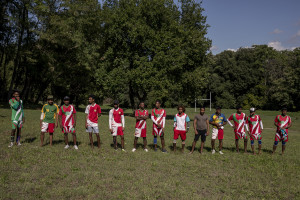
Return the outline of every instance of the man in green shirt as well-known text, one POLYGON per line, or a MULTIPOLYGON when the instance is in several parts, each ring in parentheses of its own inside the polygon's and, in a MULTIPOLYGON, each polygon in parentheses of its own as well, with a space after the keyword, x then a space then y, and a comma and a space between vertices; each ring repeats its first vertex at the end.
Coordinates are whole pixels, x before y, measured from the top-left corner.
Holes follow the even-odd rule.
POLYGON ((58 118, 57 116, 59 112, 59 108, 58 107, 53 101, 53 96, 51 95, 47 96, 48 104, 45 104, 42 109, 41 112, 40 124, 41 130, 41 142, 40 146, 42 147, 43 146, 44 138, 44 134, 48 132, 49 133, 50 141, 50 146, 52 146, 53 137, 54 129, 58 127, 58 118))
POLYGON ((23 125, 25 122, 25 120, 23 108, 23 102, 24 101, 20 100, 20 94, 18 91, 14 91, 12 99, 9 100, 9 103, 12 110, 12 118, 11 116, 12 123, 11 142, 9 146, 10 147, 12 147, 14 143, 14 139, 16 131, 17 129, 17 134, 16 143, 19 147, 21 145, 20 141, 21 133, 21 129, 23 125))

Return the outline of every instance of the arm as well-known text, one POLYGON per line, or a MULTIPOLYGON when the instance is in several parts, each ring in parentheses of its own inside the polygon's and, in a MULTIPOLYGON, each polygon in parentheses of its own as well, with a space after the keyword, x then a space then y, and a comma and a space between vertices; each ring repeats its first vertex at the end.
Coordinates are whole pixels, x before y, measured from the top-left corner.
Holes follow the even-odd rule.
POLYGON ((228 123, 232 128, 233 126, 233 125, 228 119, 228 123))
POLYGON ((121 115, 121 119, 123 130, 124 132, 125 126, 125 120, 124 115, 121 115))
POLYGON ((109 115, 109 128, 111 131, 112 133, 112 112, 110 110, 109 115))
POLYGON ((23 125, 25 122, 25 117, 24 113, 23 102, 21 102, 21 106, 22 114, 23 125))
MULTIPOLYGON (((245 127, 247 131, 248 133, 249 131, 248 124, 245 124, 245 127)), ((249 134, 250 134, 251 133, 249 133, 249 134)))
POLYGON ((187 124, 187 133, 189 131, 190 125, 190 121, 188 121, 187 124))
POLYGON ((174 123, 173 130, 176 128, 177 124, 176 115, 174 118, 174 123))
POLYGON ((263 130, 263 124, 261 120, 260 122, 261 130, 263 130))
POLYGON ((162 127, 164 130, 165 126, 165 117, 163 117, 162 122, 162 127))
POLYGON ((86 114, 85 124, 86 130, 88 127, 88 123, 87 122, 88 118, 88 114, 86 114))
POLYGON ((42 123, 44 118, 44 113, 42 111, 40 119, 40 127, 42 127, 42 123))
POLYGON ((208 136, 210 131, 209 122, 208 118, 206 121, 207 128, 207 132, 206 135, 208 136))
POLYGON ((193 123, 195 134, 199 134, 198 133, 196 129, 197 119, 194 119, 194 123, 193 123))

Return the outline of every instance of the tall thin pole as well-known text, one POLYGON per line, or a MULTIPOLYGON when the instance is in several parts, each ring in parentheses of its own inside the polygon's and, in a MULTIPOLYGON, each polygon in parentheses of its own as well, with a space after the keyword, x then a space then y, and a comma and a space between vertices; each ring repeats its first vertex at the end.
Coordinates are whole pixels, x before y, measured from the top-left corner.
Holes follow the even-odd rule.
POLYGON ((210 93, 210 112, 211 110, 211 91, 210 93))

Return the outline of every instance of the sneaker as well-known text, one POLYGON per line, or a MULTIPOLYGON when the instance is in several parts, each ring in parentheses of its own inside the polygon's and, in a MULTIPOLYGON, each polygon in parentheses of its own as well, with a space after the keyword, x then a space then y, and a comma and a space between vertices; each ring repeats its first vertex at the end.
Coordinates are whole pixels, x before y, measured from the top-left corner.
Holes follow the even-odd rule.
POLYGON ((74 145, 74 149, 77 150, 78 150, 78 146, 76 145, 74 145))
POLYGON ((145 152, 148 152, 148 149, 144 149, 145 152))
POLYGON ((219 154, 223 155, 224 153, 221 151, 219 151, 219 154))
POLYGON ((162 150, 163 153, 167 153, 167 150, 165 149, 162 150))
POLYGON ((126 150, 124 149, 121 150, 124 152, 126 152, 126 150))
POLYGON ((214 148, 212 151, 212 154, 215 154, 216 152, 214 148))
POLYGON ((136 150, 136 148, 134 148, 133 147, 132 152, 135 152, 136 150))
POLYGON ((21 146, 21 144, 22 143, 18 142, 17 146, 21 146))
POLYGON ((70 148, 69 147, 69 145, 67 145, 63 148, 66 149, 70 148))
POLYGON ((10 148, 13 147, 13 146, 14 145, 12 141, 8 147, 10 148))

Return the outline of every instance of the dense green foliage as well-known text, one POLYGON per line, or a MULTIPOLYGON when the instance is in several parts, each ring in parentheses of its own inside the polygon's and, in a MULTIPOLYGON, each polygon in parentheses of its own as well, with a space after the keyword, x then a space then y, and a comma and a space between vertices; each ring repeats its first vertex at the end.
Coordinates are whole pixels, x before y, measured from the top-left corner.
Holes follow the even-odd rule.
POLYGON ((276 109, 283 104, 294 110, 299 110, 300 48, 290 51, 277 51, 264 45, 241 49, 236 52, 226 51, 214 56, 210 52, 211 42, 207 36, 208 25, 201 4, 191 0, 183 0, 176 4, 173 0, 106 0, 100 2, 96 0, 5 0, 0 3, 1 8, 0 21, 0 54, 0 96, 2 101, 6 101, 14 88, 19 89, 25 102, 37 103, 42 100, 50 93, 58 99, 62 99, 66 95, 70 95, 76 105, 80 105, 90 93, 96 94, 100 103, 104 100, 118 98, 124 107, 134 107, 141 100, 150 105, 158 98, 163 100, 163 104, 168 107, 183 103, 187 105, 193 103, 195 98, 207 98, 207 94, 211 91, 214 105, 220 105, 226 108, 231 108, 240 103, 246 107, 253 106, 264 109, 276 109))

